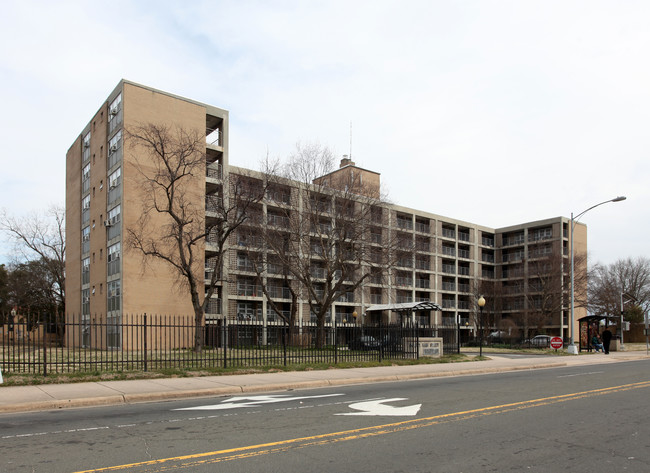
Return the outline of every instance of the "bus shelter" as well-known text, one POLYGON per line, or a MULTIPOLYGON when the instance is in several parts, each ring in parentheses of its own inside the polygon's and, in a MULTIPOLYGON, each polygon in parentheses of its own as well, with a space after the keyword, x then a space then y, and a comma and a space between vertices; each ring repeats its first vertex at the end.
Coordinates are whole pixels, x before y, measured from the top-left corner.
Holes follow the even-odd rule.
POLYGON ((579 351, 592 351, 594 348, 591 342, 591 340, 594 334, 600 335, 599 329, 601 321, 605 320, 605 327, 616 325, 616 321, 618 320, 617 316, 601 315, 590 315, 578 319, 579 323, 579 351))

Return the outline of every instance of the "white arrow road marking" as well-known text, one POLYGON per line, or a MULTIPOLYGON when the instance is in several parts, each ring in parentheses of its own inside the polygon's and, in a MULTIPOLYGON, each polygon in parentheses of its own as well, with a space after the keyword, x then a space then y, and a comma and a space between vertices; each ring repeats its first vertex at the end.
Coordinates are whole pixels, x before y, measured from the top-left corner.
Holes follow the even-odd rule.
POLYGON ((329 395, 303 396, 268 395, 244 397, 235 397, 228 399, 217 405, 208 405, 185 408, 173 409, 176 410, 219 410, 240 408, 249 407, 257 407, 263 404, 283 402, 307 399, 311 399, 337 396, 341 396, 344 394, 327 394, 329 395))
POLYGON ((334 415, 346 415, 369 416, 415 416, 419 411, 421 404, 401 407, 396 407, 383 404, 386 403, 407 400, 407 398, 393 398, 391 399, 386 399, 369 401, 350 404, 349 407, 361 412, 356 412, 336 414, 334 415))

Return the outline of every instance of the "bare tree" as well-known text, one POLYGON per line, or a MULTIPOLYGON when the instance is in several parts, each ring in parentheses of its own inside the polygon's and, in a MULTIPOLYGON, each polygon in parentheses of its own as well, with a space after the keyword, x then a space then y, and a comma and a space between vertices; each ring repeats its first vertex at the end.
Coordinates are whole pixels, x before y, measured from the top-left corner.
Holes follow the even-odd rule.
POLYGON ((392 237, 386 231, 383 244, 371 245, 371 232, 377 229, 381 233, 383 224, 372 219, 382 207, 378 189, 362 182, 361 174, 352 172, 332 173, 334 157, 330 150, 317 144, 298 145, 279 175, 269 175, 272 186, 280 187, 285 183, 291 182, 293 187, 291 199, 287 202, 267 210, 267 221, 262 234, 265 247, 269 249, 268 258, 284 272, 285 287, 291 292, 294 302, 299 298, 306 302, 317 323, 317 347, 324 344, 324 326, 333 303, 341 299, 352 302, 353 294, 374 274, 382 274, 387 272, 391 255, 389 241, 392 237))
POLYGON ((528 286, 525 291, 527 306, 527 321, 528 325, 535 327, 538 332, 542 331, 544 326, 552 323, 553 316, 560 318, 566 299, 564 291, 569 274, 562 255, 558 253, 553 253, 545 257, 534 259, 528 262, 528 286))
POLYGON ((264 196, 264 188, 259 181, 240 174, 229 174, 223 177, 223 185, 209 189, 204 202, 203 186, 197 184, 206 174, 205 136, 196 132, 150 123, 127 131, 132 147, 142 186, 142 213, 136 225, 127 229, 129 245, 141 253, 145 259, 152 258, 165 262, 176 271, 178 283, 189 291, 195 319, 195 351, 201 351, 203 344, 203 327, 206 310, 219 283, 223 281, 223 266, 227 242, 235 230, 251 217, 253 208, 264 196), (210 281, 205 283, 204 274, 207 269, 211 272, 210 281))
POLYGON ((55 322, 59 325, 65 312, 65 252, 66 248, 65 235, 65 211, 62 207, 52 206, 43 214, 32 214, 23 218, 17 218, 10 215, 3 209, 0 215, 0 227, 15 243, 16 251, 21 263, 34 262, 39 265, 39 270, 47 273, 46 278, 50 285, 47 289, 50 299, 49 305, 53 313, 55 322))
POLYGON ((9 291, 9 274, 4 264, 0 264, 0 324, 5 324, 8 318, 8 314, 10 313, 11 307, 9 291))
POLYGON ((596 264, 590 273, 589 286, 589 294, 590 300, 589 309, 596 314, 609 315, 620 315, 622 293, 624 302, 629 299, 633 300, 635 305, 640 308, 643 313, 647 313, 650 308, 650 259, 643 257, 620 259, 609 265, 596 264))

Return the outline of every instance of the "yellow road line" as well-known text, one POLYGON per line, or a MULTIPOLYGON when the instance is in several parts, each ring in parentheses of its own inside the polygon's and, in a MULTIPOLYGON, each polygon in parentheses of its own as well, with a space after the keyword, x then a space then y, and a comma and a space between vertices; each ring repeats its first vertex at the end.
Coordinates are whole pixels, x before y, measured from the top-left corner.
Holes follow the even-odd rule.
POLYGON ((279 441, 202 453, 172 457, 81 471, 74 473, 95 473, 115 471, 154 465, 162 466, 157 472, 161 472, 171 468, 178 468, 171 465, 167 467, 161 465, 165 463, 191 461, 182 465, 183 468, 197 465, 222 462, 281 452, 294 448, 301 448, 370 437, 419 428, 452 421, 464 420, 480 416, 496 414, 585 398, 629 390, 650 387, 650 381, 635 383, 568 394, 541 398, 445 414, 350 430, 297 438, 279 441))

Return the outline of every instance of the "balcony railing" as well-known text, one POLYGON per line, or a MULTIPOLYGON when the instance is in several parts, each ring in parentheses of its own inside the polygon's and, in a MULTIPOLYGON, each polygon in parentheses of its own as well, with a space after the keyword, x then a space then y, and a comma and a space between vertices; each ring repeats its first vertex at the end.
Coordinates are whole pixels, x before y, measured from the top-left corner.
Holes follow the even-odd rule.
POLYGON ((289 288, 285 287, 269 286, 267 289, 268 292, 270 297, 273 298, 285 299, 289 299, 291 298, 291 294, 289 288))
POLYGON ((442 254, 449 256, 454 256, 456 255, 456 251, 454 247, 451 247, 443 245, 442 248, 442 254))
POLYGON ((413 222, 409 219, 402 218, 398 217, 397 220, 397 226, 402 229, 412 230, 413 228, 413 222))
POLYGON ((481 242, 483 246, 494 247, 495 245, 494 239, 485 237, 482 237, 482 238, 481 242))
POLYGON ((400 286, 412 286, 413 282, 413 278, 408 277, 399 276, 395 278, 396 280, 396 284, 400 286))
POLYGON ((456 234, 455 230, 446 228, 443 228, 442 231, 442 235, 443 237, 455 239, 456 238, 456 234))
POLYGON ((217 146, 222 146, 222 142, 223 138, 221 129, 218 128, 214 129, 206 129, 206 143, 217 146))
POLYGON ((214 212, 218 212, 223 206, 221 197, 216 195, 207 195, 205 201, 206 211, 214 212))
POLYGON ((267 221, 269 225, 285 228, 289 228, 289 220, 287 217, 278 215, 271 214, 267 214, 267 221))
POLYGON ((427 279, 416 279, 416 287, 419 288, 429 288, 430 286, 430 281, 427 279))
POLYGON ((430 269, 430 261, 425 259, 416 259, 415 263, 417 269, 428 270, 430 269))
POLYGON ((211 166, 206 167, 206 176, 211 178, 220 179, 221 179, 223 175, 222 172, 222 168, 221 164, 216 165, 212 164, 211 166))
POLYGON ((454 274, 456 273, 456 269, 454 265, 444 264, 442 266, 442 272, 445 273, 450 274, 454 274))
POLYGON ((415 227, 416 231, 423 233, 430 233, 430 225, 428 224, 423 223, 419 222, 416 222, 415 227))

